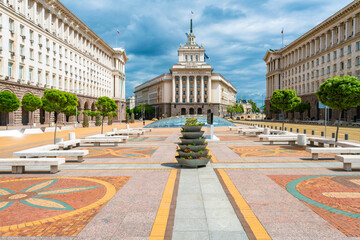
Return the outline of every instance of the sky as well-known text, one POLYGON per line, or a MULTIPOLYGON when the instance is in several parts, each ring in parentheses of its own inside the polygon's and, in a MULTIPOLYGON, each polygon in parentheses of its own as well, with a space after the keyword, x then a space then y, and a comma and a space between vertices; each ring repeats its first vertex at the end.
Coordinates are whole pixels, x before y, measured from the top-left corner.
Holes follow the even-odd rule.
POLYGON ((169 69, 178 61, 177 49, 187 41, 185 33, 189 33, 189 21, 193 18, 193 31, 196 36, 196 41, 200 46, 202 42, 215 73, 220 73, 237 88, 237 99, 252 99, 261 106, 265 98, 266 88, 266 65, 263 59, 268 49, 279 49, 282 45, 282 39, 281 30, 284 29, 284 45, 287 45, 338 11, 353 1, 346 0, 221 0, 101 0, 59 0, 111 46, 124 48, 129 59, 126 65, 126 97, 132 96, 135 87, 144 82, 164 73, 169 73, 169 69))

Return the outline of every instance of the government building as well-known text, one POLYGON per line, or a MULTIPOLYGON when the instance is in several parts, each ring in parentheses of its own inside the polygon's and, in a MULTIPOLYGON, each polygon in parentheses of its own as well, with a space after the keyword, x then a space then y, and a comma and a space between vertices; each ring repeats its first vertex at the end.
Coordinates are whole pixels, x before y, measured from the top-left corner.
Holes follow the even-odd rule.
POLYGON ((219 73, 213 73, 213 69, 210 64, 206 63, 206 56, 203 44, 200 47, 195 41, 195 36, 192 30, 192 19, 190 25, 190 32, 187 36, 187 42, 184 46, 180 45, 178 52, 179 59, 178 63, 174 64, 170 70, 170 73, 165 73, 140 85, 135 88, 135 105, 148 104, 155 107, 155 113, 156 117, 172 116, 194 114, 205 114, 210 111, 217 115, 222 116, 226 114, 226 106, 235 104, 236 100, 236 90, 234 86, 219 73))
MULTIPOLYGON (((266 83, 266 114, 268 118, 275 118, 275 115, 270 113, 270 99, 274 91, 278 89, 293 89, 301 99, 311 105, 311 110, 304 113, 304 119, 315 120, 324 119, 324 109, 319 107, 318 100, 314 93, 319 90, 319 86, 329 78, 336 76, 350 75, 360 77, 360 1, 356 0, 339 11, 285 47, 279 50, 268 50, 264 58, 267 66, 266 83)), ((342 117, 343 121, 360 121, 360 106, 343 112, 342 117)), ((330 111, 330 120, 335 121, 337 116, 334 111, 330 111)), ((292 118, 292 113, 286 113, 285 118, 292 118)), ((297 112, 294 117, 299 120, 299 115, 297 112)))
MULTIPOLYGON (((95 103, 100 96, 107 96, 115 100, 118 105, 118 115, 115 120, 123 120, 125 116, 125 66, 127 59, 125 51, 121 48, 113 49, 62 4, 57 0, 1 0, 0 5, 0 92, 5 90, 15 93, 20 101, 25 94, 30 93, 42 97, 45 89, 57 89, 75 94, 79 99, 78 110, 96 110, 95 103)), ((0 125, 5 125, 7 119, 11 125, 25 125, 35 123, 45 124, 49 122, 49 113, 42 109, 35 112, 34 119, 20 107, 17 111, 9 114, 1 113, 0 118, 0 125)), ((69 121, 75 121, 75 116, 68 119, 61 115, 57 116, 52 114, 50 118, 52 122, 56 117, 60 122, 69 121)))

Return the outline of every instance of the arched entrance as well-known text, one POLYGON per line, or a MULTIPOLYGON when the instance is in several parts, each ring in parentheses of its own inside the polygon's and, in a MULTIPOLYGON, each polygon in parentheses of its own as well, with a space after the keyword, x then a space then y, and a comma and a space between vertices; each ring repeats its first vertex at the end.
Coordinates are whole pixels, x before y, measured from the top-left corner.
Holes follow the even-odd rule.
POLYGON ((183 108, 181 110, 181 115, 186 115, 186 110, 187 109, 183 108))
POLYGON ((22 107, 22 124, 24 125, 28 125, 29 123, 29 112, 27 111, 22 107))
POLYGON ((9 114, 5 112, 0 112, 0 126, 6 126, 6 125, 8 122, 9 114))
POLYGON ((360 121, 360 106, 358 107, 357 108, 356 121, 360 121))
POLYGON ((194 109, 192 108, 189 109, 189 114, 192 115, 194 115, 194 109))
POLYGON ((211 113, 211 109, 209 109, 208 108, 207 113, 211 113))
POLYGON ((45 122, 45 111, 42 107, 40 110, 40 124, 44 124, 45 122))
POLYGON ((202 109, 200 108, 198 108, 197 113, 199 115, 203 114, 202 113, 202 109))

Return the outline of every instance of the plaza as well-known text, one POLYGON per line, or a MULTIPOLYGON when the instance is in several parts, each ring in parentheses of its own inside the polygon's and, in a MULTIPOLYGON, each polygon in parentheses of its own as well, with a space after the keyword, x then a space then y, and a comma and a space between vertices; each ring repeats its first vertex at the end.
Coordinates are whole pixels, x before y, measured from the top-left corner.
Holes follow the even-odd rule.
MULTIPOLYGON (((0 184, 0 235, 6 239, 38 237, 42 239, 216 239, 354 239, 360 238, 359 203, 360 178, 358 171, 360 164, 353 164, 353 172, 343 171, 342 163, 334 159, 334 154, 322 154, 319 160, 312 160, 311 155, 300 146, 279 144, 273 145, 260 141, 258 135, 245 135, 229 130, 229 127, 215 127, 215 134, 221 141, 208 143, 212 161, 205 167, 195 168, 180 167, 175 159, 177 146, 180 135, 180 128, 155 128, 140 135, 131 136, 126 142, 119 145, 83 146, 63 151, 80 150, 89 150, 82 163, 73 162, 71 157, 66 157, 66 163, 59 166, 59 173, 49 175, 47 167, 32 166, 26 167, 24 174, 10 174, 11 167, 0 166, 1 175, 0 184)), ((0 138, 1 149, 0 158, 11 158, 13 153, 26 149, 37 147, 50 143, 54 133, 44 133, 37 135, 25 135, 21 138, 4 137, 0 138)), ((67 140, 70 132, 74 132, 77 138, 83 138, 99 133, 100 127, 93 127, 59 132, 58 136, 67 140)), ((126 128, 125 124, 117 124, 112 126, 106 126, 103 132, 108 132, 115 128, 126 128)), ((142 122, 135 122, 129 128, 142 128, 142 122)), ((208 127, 203 127, 206 135, 209 131, 208 127)), ((237 124, 236 127, 249 127, 237 124)))

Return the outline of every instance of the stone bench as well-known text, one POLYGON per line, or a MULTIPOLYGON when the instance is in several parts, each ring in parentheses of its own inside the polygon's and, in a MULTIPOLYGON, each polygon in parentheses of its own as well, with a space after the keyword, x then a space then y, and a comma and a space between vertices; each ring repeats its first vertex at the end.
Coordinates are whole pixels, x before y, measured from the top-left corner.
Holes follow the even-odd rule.
POLYGON ((265 136, 264 141, 266 141, 270 142, 270 145, 273 145, 274 142, 286 142, 290 145, 294 145, 296 142, 298 138, 297 136, 268 136, 270 137, 266 137, 265 136))
POLYGON ((306 147, 306 152, 308 152, 312 154, 312 159, 314 160, 318 160, 318 155, 321 154, 327 154, 331 153, 338 154, 360 154, 360 148, 342 148, 338 147, 328 148, 310 147, 306 147))
POLYGON ((88 138, 84 139, 81 139, 80 144, 93 144, 95 146, 100 146, 102 144, 113 144, 114 146, 118 146, 119 143, 127 141, 125 140, 127 139, 117 138, 96 138, 90 139, 92 138, 88 138))
POLYGON ((318 138, 310 138, 312 137, 308 138, 308 139, 310 143, 310 145, 315 146, 315 142, 317 142, 319 147, 324 147, 324 144, 328 144, 330 148, 335 146, 335 141, 330 139, 318 138))
POLYGON ((128 130, 133 131, 141 131, 148 132, 152 132, 153 128, 131 128, 128 130))
POLYGON ((113 132, 114 134, 114 136, 119 135, 143 135, 144 133, 144 131, 136 130, 120 130, 113 132))
POLYGON ((57 143, 57 146, 58 144, 60 150, 68 149, 72 149, 71 148, 80 146, 80 139, 73 139, 75 140, 70 140, 57 143))
POLYGON ((114 135, 113 132, 108 132, 110 133, 100 134, 94 135, 85 137, 85 139, 118 139, 125 140, 122 142, 127 142, 127 141, 129 138, 129 136, 124 136, 114 135))
POLYGON ((56 150, 54 151, 25 151, 15 152, 14 151, 13 156, 23 158, 34 158, 47 157, 51 158, 62 157, 77 157, 77 161, 80 162, 84 161, 83 158, 84 156, 89 154, 88 150, 68 150, 66 151, 56 150))
POLYGON ((350 142, 336 142, 335 144, 336 146, 345 147, 360 147, 360 144, 358 144, 350 142))
POLYGON ((50 173, 54 173, 58 172, 58 166, 61 164, 65 163, 65 158, 35 158, 37 159, 31 158, 13 158, 11 159, 0 159, 0 165, 3 166, 11 166, 12 168, 12 173, 17 174, 19 174, 24 173, 26 165, 27 166, 50 166, 50 173))
POLYGON ((20 151, 18 152, 21 153, 30 152, 43 151, 47 151, 58 150, 59 148, 59 146, 55 144, 48 144, 50 145, 45 145, 41 146, 28 149, 20 151))
POLYGON ((360 155, 336 155, 335 158, 335 160, 341 161, 343 162, 343 166, 344 170, 348 171, 352 171, 352 163, 360 163, 360 155))
POLYGON ((274 135, 269 135, 261 134, 259 135, 260 141, 263 141, 264 138, 273 137, 282 137, 280 138, 285 137, 290 137, 288 136, 293 137, 297 137, 297 134, 290 134, 274 135))

